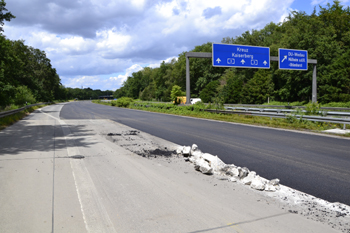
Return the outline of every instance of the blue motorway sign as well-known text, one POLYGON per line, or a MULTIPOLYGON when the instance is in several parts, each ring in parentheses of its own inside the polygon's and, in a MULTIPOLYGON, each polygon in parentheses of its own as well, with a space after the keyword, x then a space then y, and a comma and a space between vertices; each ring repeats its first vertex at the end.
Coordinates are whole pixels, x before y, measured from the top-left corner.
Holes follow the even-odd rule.
POLYGON ((241 45, 227 44, 218 44, 212 43, 212 58, 213 66, 220 67, 226 67, 249 68, 261 68, 270 69, 270 48, 266 47, 261 47, 241 45))
POLYGON ((308 56, 308 52, 304 50, 299 50, 283 49, 279 49, 279 69, 298 70, 307 70, 308 68, 308 62, 307 64, 308 56))

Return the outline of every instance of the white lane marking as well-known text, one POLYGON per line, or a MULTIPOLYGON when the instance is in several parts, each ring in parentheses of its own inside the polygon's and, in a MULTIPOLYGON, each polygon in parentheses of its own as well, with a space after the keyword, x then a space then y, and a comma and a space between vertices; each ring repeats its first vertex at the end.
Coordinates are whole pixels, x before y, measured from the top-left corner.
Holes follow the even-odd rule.
MULTIPOLYGON (((100 200, 98 193, 91 177, 86 167, 83 159, 70 159, 70 163, 75 183, 77 193, 85 225, 87 232, 100 233, 114 233, 116 232, 114 228, 113 224, 103 204, 100 200)), ((68 140, 68 136, 71 132, 68 125, 64 121, 50 115, 46 113, 42 112, 46 115, 56 120, 60 123, 66 143, 67 150, 68 156, 80 155, 79 150, 74 144, 74 141, 68 140)))

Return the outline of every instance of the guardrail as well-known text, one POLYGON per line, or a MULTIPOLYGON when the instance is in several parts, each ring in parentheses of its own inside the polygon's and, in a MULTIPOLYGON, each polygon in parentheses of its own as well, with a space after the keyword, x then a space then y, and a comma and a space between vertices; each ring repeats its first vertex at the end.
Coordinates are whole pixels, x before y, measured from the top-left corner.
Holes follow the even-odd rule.
POLYGON ((0 112, 0 118, 1 118, 17 113, 31 107, 41 105, 45 105, 50 103, 51 102, 47 102, 45 103, 39 103, 25 106, 21 108, 13 110, 8 111, 0 112))
MULTIPOLYGON (((303 109, 306 107, 304 106, 292 106, 286 105, 288 106, 280 105, 262 105, 244 104, 224 104, 225 107, 253 107, 262 108, 266 107, 273 108, 279 108, 294 109, 298 108, 303 109)), ((346 108, 332 107, 322 107, 319 109, 325 110, 342 111, 350 111, 350 108, 346 108)))
MULTIPOLYGON (((297 111, 288 109, 271 109, 257 108, 253 108, 235 107, 225 107, 225 109, 232 110, 236 110, 248 112, 247 111, 257 112, 255 111, 262 112, 267 112, 286 113, 297 113, 297 111)), ((323 116, 333 116, 346 117, 350 117, 350 112, 335 112, 319 111, 318 113, 323 116)), ((306 113, 308 111, 302 110, 299 111, 302 112, 306 113)))
POLYGON ((350 126, 350 118, 349 120, 350 113, 345 113, 347 114, 342 116, 345 118, 326 117, 322 116, 299 115, 292 115, 291 113, 295 112, 294 110, 284 109, 265 109, 264 108, 265 112, 260 109, 246 108, 251 110, 249 111, 244 109, 244 111, 242 111, 242 109, 235 108, 234 110, 232 107, 225 107, 225 108, 230 110, 203 110, 205 111, 217 113, 230 114, 236 114, 249 115, 266 117, 275 118, 287 118, 292 116, 299 120, 301 119, 310 121, 321 122, 326 122, 330 123, 343 124, 343 129, 346 129, 346 125, 349 124, 350 126), (271 110, 279 110, 281 111, 275 113, 271 112, 268 112, 271 110))

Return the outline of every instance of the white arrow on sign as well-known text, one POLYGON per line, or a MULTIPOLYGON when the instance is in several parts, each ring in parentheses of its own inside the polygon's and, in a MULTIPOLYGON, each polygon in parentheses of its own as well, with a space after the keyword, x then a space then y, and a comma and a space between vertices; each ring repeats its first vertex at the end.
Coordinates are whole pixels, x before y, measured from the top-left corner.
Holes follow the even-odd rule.
POLYGON ((220 58, 219 58, 216 60, 219 64, 221 62, 220 58))
POLYGON ((244 65, 245 62, 243 58, 241 61, 241 63, 244 65))
POLYGON ((281 62, 283 63, 287 58, 287 56, 286 54, 281 62))
POLYGON ((267 61, 266 60, 262 63, 266 66, 267 65, 267 61))

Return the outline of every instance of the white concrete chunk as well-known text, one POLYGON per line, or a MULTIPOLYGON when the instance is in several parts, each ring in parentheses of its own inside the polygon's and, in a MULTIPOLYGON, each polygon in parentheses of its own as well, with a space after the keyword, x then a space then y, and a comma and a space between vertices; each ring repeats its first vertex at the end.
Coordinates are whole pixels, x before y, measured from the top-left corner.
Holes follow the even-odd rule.
POLYGON ((256 176, 252 181, 250 185, 251 188, 262 191, 265 189, 265 183, 261 178, 260 176, 256 176))
POLYGON ((279 185, 280 181, 279 179, 274 179, 268 182, 268 183, 275 186, 278 185, 279 185))
POLYGON ((242 179, 246 177, 249 173, 249 169, 245 167, 244 167, 240 169, 239 173, 239 177, 242 179))
POLYGON ((213 173, 213 169, 210 167, 209 163, 202 158, 200 158, 195 161, 195 169, 202 172, 204 174, 211 174, 213 173))
POLYGON ((243 178, 242 181, 243 184, 250 185, 255 177, 256 177, 256 172, 253 171, 249 173, 247 177, 243 178))
POLYGON ((198 146, 195 144, 193 144, 191 148, 191 151, 195 151, 198 150, 198 146))
POLYGON ((218 172, 225 167, 226 164, 216 156, 212 155, 208 153, 203 153, 202 156, 206 161, 208 161, 211 167, 216 172, 218 172))
POLYGON ((265 191, 274 192, 280 189, 279 182, 281 181, 278 179, 274 179, 268 182, 267 183, 265 186, 265 191))
POLYGON ((190 156, 191 148, 190 146, 187 146, 183 148, 182 153, 184 156, 190 156))
POLYGON ((232 175, 232 176, 239 177, 239 172, 240 174, 241 167, 235 167, 231 169, 232 175))
POLYGON ((177 155, 178 154, 182 154, 183 152, 183 150, 184 146, 179 146, 176 150, 177 155))
POLYGON ((191 153, 191 157, 195 160, 202 158, 202 152, 199 150, 195 150, 197 151, 192 151, 191 153))

